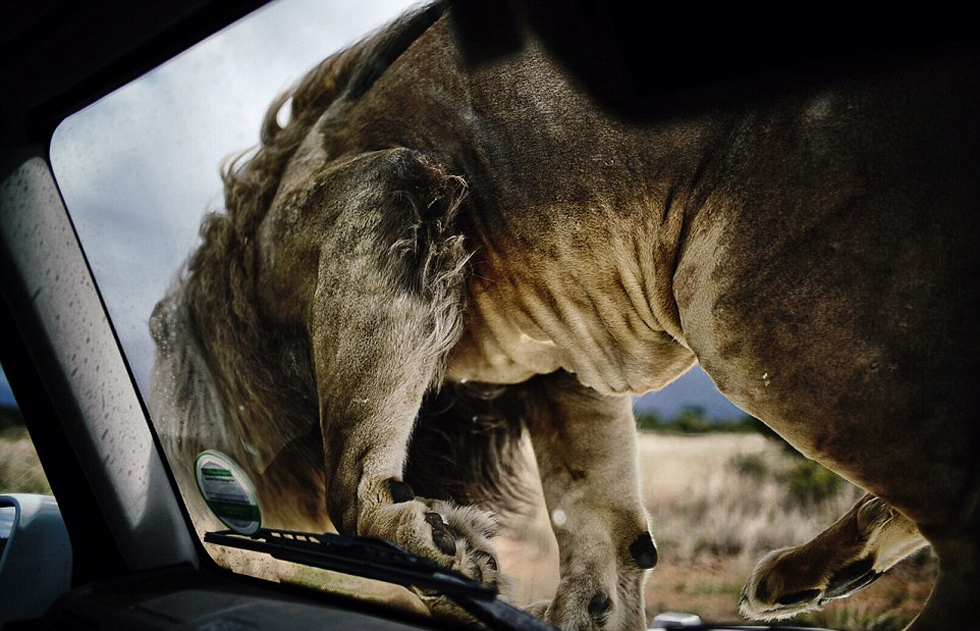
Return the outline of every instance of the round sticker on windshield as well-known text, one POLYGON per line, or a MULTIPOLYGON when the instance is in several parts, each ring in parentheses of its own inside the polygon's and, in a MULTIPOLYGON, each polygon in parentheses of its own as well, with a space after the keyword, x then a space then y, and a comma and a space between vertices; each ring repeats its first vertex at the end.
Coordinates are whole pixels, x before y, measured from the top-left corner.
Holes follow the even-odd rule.
POLYGON ((234 531, 246 535, 252 535, 261 528, 261 512, 255 488, 243 470, 229 456, 217 451, 209 450, 198 454, 195 465, 196 479, 199 490, 208 506, 221 522, 234 531))

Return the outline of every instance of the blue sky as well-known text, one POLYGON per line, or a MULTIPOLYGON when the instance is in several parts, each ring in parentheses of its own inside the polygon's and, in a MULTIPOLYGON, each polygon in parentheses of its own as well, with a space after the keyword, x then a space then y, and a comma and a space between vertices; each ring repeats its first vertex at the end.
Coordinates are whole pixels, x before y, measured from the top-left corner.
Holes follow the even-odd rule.
MULTIPOLYGON (((222 207, 219 167, 228 157, 257 144, 260 122, 269 102, 323 58, 400 14, 409 3, 399 0, 341 0, 328 3, 310 0, 281 0, 262 9, 64 121, 55 132, 50 151, 55 174, 141 391, 147 391, 154 350, 147 323, 155 303, 162 297, 198 241, 198 228, 205 213, 222 207)), ((685 405, 701 404, 712 418, 740 416, 740 412, 720 396, 704 373, 695 369, 662 392, 644 398, 640 405, 670 417, 685 405)), ((4 381, 0 383, 0 398, 9 392, 4 381)))
POLYGON ((730 402, 719 393, 708 375, 696 365, 693 369, 660 391, 637 398, 634 402, 635 412, 654 411, 663 419, 672 419, 687 406, 699 406, 703 408, 707 417, 716 420, 732 420, 742 418, 746 414, 730 402))

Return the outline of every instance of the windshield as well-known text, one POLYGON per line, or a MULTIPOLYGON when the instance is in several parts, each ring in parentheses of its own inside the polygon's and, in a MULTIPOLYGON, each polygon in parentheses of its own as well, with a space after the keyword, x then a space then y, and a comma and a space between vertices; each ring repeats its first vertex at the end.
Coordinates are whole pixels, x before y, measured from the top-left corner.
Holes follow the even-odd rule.
MULTIPOLYGON (((51 143, 51 159, 56 177, 115 329, 199 535, 227 528, 249 535, 264 527, 320 532, 338 530, 325 515, 331 491, 323 481, 323 447, 315 417, 300 425, 272 417, 269 433, 256 433, 243 426, 242 415, 264 405, 263 396, 280 396, 299 407, 307 402, 312 359, 307 348, 277 339, 265 340, 260 352, 277 352, 277 365, 299 385, 285 393, 249 392, 234 409, 206 389, 211 358, 172 349, 190 324, 173 315, 173 297, 180 292, 190 258, 214 222, 207 214, 224 212, 226 201, 221 174, 253 159, 268 106, 316 64, 405 12, 408 2, 361 0, 328 3, 278 0, 67 119, 58 128, 51 143), (158 377, 161 366, 189 378, 158 377)), ((664 611, 693 612, 705 620, 738 621, 738 597, 758 558, 772 549, 803 543, 837 519, 863 492, 799 454, 721 396, 698 366, 660 392, 633 401, 639 432, 639 477, 661 559, 644 588, 647 620, 664 611)), ((558 549, 552 529, 570 518, 563 511, 546 509, 527 436, 517 430, 514 449, 529 463, 515 472, 528 488, 522 509, 502 515, 495 541, 507 599, 522 608, 552 597, 558 584, 558 549)), ((924 550, 875 586, 819 612, 798 616, 793 622, 844 629, 870 629, 899 627, 920 608, 935 574, 935 560, 924 550)), ((232 550, 208 543, 203 546, 218 563, 247 574, 349 594, 426 613, 425 601, 405 588, 277 561, 248 550, 232 550)), ((291 100, 284 100, 274 119, 285 129, 293 116, 291 100)), ((368 405, 372 393, 357 393, 353 403, 368 405)), ((479 391, 473 400, 494 398, 479 391)), ((484 412, 468 414, 475 422, 484 412)), ((439 455, 452 462, 453 452, 439 455)))
MULTIPOLYGON (((57 128, 51 143, 51 162, 60 188, 141 395, 147 398, 156 349, 148 327, 152 311, 179 275, 186 260, 199 241, 200 224, 207 212, 223 208, 220 168, 232 157, 256 145, 261 122, 270 102, 313 65, 403 12, 410 2, 399 1, 304 2, 287 0, 274 2, 216 34, 66 120, 57 128)), ((233 551, 209 544, 205 547, 218 563, 255 576, 296 582, 425 611, 406 591, 376 582, 340 576, 271 560, 263 555, 233 551)), ((200 497, 191 475, 180 488, 192 510, 200 497)), ((199 535, 224 526, 193 512, 199 535)), ((179 480, 181 467, 193 469, 195 463, 178 460, 180 454, 168 454, 179 480)), ((281 114, 288 120, 288 105, 281 114)))

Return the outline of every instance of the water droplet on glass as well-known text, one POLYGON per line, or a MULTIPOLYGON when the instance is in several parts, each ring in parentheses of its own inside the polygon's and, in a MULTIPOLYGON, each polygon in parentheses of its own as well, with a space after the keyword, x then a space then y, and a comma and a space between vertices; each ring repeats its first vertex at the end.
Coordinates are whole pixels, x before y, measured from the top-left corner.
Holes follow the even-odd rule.
POLYGON ((551 517, 553 524, 560 527, 564 525, 567 521, 567 516, 565 512, 561 509, 555 509, 552 513, 551 517))
POLYGON ((291 117, 292 107, 292 98, 289 98, 280 108, 277 112, 276 117, 277 124, 282 128, 287 126, 291 117))

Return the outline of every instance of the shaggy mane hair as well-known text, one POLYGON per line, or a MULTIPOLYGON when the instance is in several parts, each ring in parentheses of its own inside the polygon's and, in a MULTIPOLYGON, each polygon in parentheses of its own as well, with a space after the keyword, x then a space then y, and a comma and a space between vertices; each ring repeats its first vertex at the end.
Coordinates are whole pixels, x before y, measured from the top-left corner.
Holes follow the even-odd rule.
POLYGON ((200 279, 190 298, 193 312, 209 314, 209 319, 234 323, 209 332, 218 336, 210 338, 226 349, 247 348, 268 333, 255 307, 256 245, 253 238, 272 203, 287 165, 301 143, 326 109, 338 98, 352 99, 364 93, 384 71, 412 42, 444 13, 443 4, 435 4, 404 16, 393 25, 326 59, 311 70, 292 88, 275 99, 265 115, 260 132, 260 144, 249 159, 247 151, 229 161, 222 173, 225 195, 225 212, 210 213, 203 221, 201 231, 202 243, 189 262, 188 272, 200 279), (292 103, 289 121, 283 128, 276 117, 288 101, 292 103))

